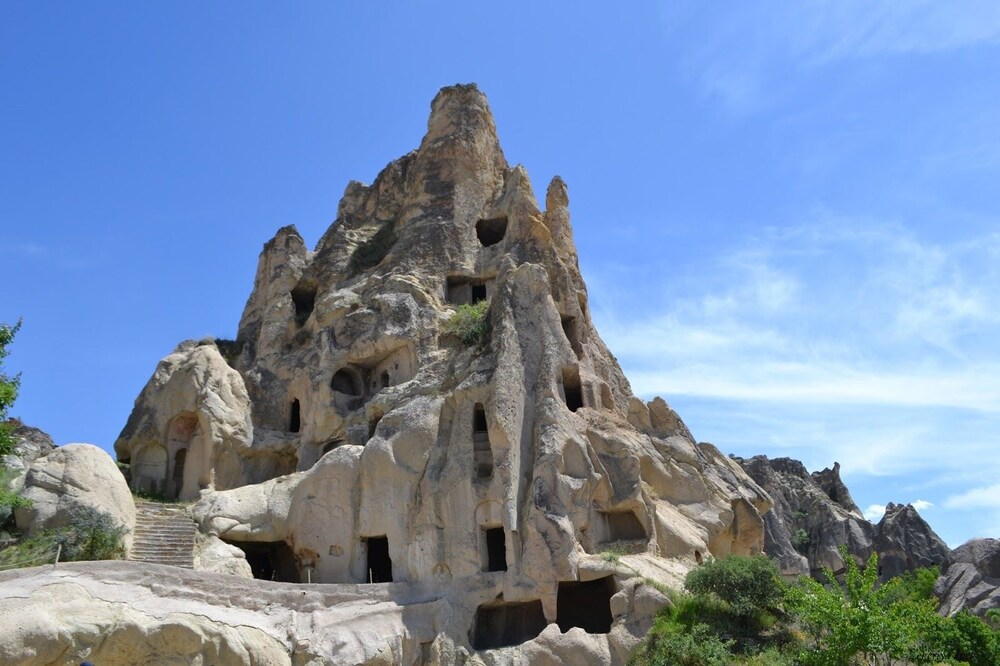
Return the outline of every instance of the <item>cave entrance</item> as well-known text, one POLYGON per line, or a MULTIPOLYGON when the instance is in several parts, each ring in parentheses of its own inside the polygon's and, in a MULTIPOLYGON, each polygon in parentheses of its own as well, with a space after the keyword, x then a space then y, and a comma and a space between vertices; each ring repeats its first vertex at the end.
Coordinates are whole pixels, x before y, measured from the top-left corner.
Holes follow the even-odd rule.
POLYGON ((254 578, 264 580, 298 583, 302 582, 299 572, 296 559, 292 550, 285 541, 265 542, 253 542, 231 541, 226 542, 241 549, 244 553, 254 578))
POLYGON ((506 558, 505 539, 504 531, 502 527, 484 527, 482 530, 481 541, 481 546, 484 547, 485 555, 484 570, 489 572, 504 571, 508 569, 506 558))
POLYGON ((474 463, 476 477, 480 479, 488 479, 492 477, 494 464, 484 405, 476 402, 473 412, 473 431, 474 463))
POLYGON ((315 282, 307 280, 303 280, 296 287, 292 289, 291 294, 295 312, 295 320, 298 326, 302 326, 313 312, 317 291, 317 286, 315 282))
POLYGON ((321 457, 326 454, 344 444, 346 440, 340 439, 328 442, 324 444, 322 448, 321 457))
POLYGON ((183 485, 185 463, 188 449, 185 447, 176 451, 174 459, 174 464, 172 474, 172 496, 175 497, 179 496, 183 485))
POLYGON ((562 329, 574 352, 579 359, 582 355, 582 347, 579 335, 579 329, 576 317, 570 316, 562 316, 561 321, 562 329))
POLYGON ((290 405, 289 422, 289 432, 294 433, 300 432, 301 422, 301 414, 300 403, 298 399, 293 399, 290 405))
POLYGON ((575 412, 580 408, 584 406, 583 399, 583 395, 578 366, 565 366, 562 371, 562 383, 564 394, 566 404, 570 411, 575 412))
POLYGON ((474 619, 471 644, 474 649, 481 650, 517 645, 533 639, 541 633, 547 625, 540 599, 527 602, 513 603, 492 603, 479 606, 474 619))
POLYGON ((647 534, 642 524, 632 511, 603 512, 602 514, 605 524, 605 533, 609 542, 620 541, 634 541, 647 539, 647 534))
POLYGON ((378 537, 367 537, 362 540, 366 553, 366 582, 373 583, 385 583, 393 581, 392 572, 392 563, 389 553, 387 536, 378 537))
POLYGON ((489 219, 484 219, 477 222, 476 227, 477 236, 482 246, 487 247, 494 245, 502 241, 506 233, 509 219, 505 216, 489 219))
POLYGON ((613 620, 609 603, 616 590, 612 575, 599 579, 583 582, 559 582, 557 597, 557 615, 556 622, 563 633, 574 627, 578 627, 591 634, 605 634, 609 632, 613 620))

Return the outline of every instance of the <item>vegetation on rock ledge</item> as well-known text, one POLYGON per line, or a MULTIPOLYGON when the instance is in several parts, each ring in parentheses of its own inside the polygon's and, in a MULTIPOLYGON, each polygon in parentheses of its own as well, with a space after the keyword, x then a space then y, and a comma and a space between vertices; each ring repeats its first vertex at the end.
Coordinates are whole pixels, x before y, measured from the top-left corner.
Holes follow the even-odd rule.
POLYGON ((938 616, 932 588, 937 569, 919 570, 879 585, 877 555, 871 557, 863 571, 843 549, 846 570, 843 585, 827 570, 825 584, 805 577, 792 584, 783 583, 774 564, 765 557, 746 558, 732 557, 708 562, 689 573, 685 583, 687 593, 673 595, 673 603, 660 612, 648 636, 629 662, 635 666, 721 666, 740 663, 746 666, 850 666, 861 664, 874 666, 938 664, 992 666, 1000 662, 1000 634, 995 627, 964 611, 951 618, 938 616))
POLYGON ((490 333, 488 312, 490 305, 490 300, 484 300, 472 305, 459 305, 446 324, 445 331, 450 334, 457 336, 466 346, 473 346, 482 347, 486 342, 490 333))

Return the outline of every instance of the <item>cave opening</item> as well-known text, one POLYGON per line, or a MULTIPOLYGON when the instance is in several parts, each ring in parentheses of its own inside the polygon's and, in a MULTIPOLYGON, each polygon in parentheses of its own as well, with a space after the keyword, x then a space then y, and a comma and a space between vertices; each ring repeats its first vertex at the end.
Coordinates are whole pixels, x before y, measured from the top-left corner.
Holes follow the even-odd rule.
POLYGON ((317 292, 317 285, 311 281, 305 280, 300 282, 291 292, 291 297, 294 305, 295 315, 295 320, 298 326, 302 326, 310 316, 314 309, 317 292))
POLYGON ((576 316, 562 316, 561 321, 562 329, 574 352, 579 359, 582 355, 582 347, 579 335, 579 329, 576 316))
POLYGON ((477 609, 474 620, 471 641, 472 647, 477 650, 482 650, 517 645, 536 638, 547 626, 541 601, 534 600, 526 602, 506 603, 500 602, 481 605, 477 609))
POLYGON ((484 405, 476 402, 473 412, 473 441, 475 474, 478 479, 488 479, 492 477, 494 464, 484 405))
POLYGON ((503 240, 507 231, 508 219, 505 215, 497 218, 479 220, 476 225, 477 236, 482 246, 487 247, 497 244, 503 240))
POLYGON ((557 594, 557 616, 556 621, 562 634, 574 627, 578 627, 591 634, 607 634, 610 630, 613 619, 609 602, 616 591, 612 575, 594 580, 583 582, 559 582, 557 594))
POLYGON ((504 531, 502 527, 483 528, 483 536, 486 553, 486 563, 485 570, 489 572, 504 571, 508 569, 506 557, 505 538, 504 531))
POLYGON ((562 373, 562 383, 564 394, 566 404, 570 411, 575 412, 580 408, 584 406, 583 399, 583 395, 578 366, 568 366, 563 368, 562 373))
POLYGON ((233 541, 225 540, 229 544, 237 547, 244 552, 254 578, 264 580, 298 583, 302 582, 294 553, 285 541, 265 542, 253 542, 233 541))
POLYGON ((292 433, 296 433, 300 432, 301 420, 300 403, 298 399, 293 399, 290 405, 289 426, 288 431, 292 433))
POLYGON ((618 541, 632 541, 648 539, 645 529, 633 511, 602 512, 606 527, 607 541, 611 542, 618 541))
POLYGON ((366 553, 366 582, 373 583, 385 583, 393 581, 392 572, 392 563, 389 553, 387 536, 378 537, 367 537, 362 540, 366 553))

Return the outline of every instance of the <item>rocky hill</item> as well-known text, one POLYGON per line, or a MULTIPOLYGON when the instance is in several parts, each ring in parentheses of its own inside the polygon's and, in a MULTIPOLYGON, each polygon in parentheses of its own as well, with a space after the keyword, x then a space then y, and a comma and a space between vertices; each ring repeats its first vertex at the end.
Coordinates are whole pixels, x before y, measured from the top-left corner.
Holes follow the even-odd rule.
POLYGON ((788 576, 809 575, 819 576, 825 567, 839 574, 845 566, 839 549, 844 544, 857 563, 863 565, 874 551, 879 554, 880 574, 883 580, 917 568, 948 564, 951 557, 948 547, 911 505, 889 504, 883 517, 877 525, 866 520, 840 477, 840 465, 810 474, 801 462, 787 458, 770 459, 760 455, 747 459, 734 458, 757 483, 765 489, 774 502, 772 510, 765 517, 765 553, 777 561, 783 574, 788 576))
MULTIPOLYGON (((235 341, 185 342, 159 363, 114 447, 136 490, 191 501, 201 534, 195 569, 270 579, 256 585, 320 585, 343 590, 343 617, 355 617, 320 635, 295 621, 262 629, 300 663, 465 663, 474 654, 493 663, 623 663, 665 599, 644 580, 674 582, 704 557, 761 552, 769 497, 741 468, 710 445, 697 444, 677 414, 660 398, 647 404, 633 396, 628 381, 593 326, 570 226, 568 188, 557 176, 539 206, 525 168, 507 164, 485 96, 471 85, 444 88, 432 102, 428 129, 418 149, 389 164, 370 185, 350 182, 338 207, 336 220, 311 251, 294 227, 284 227, 265 245, 235 341), (357 597, 386 600, 380 618, 358 613, 357 597)), ((96 594, 89 603, 105 614, 108 597, 96 594)))

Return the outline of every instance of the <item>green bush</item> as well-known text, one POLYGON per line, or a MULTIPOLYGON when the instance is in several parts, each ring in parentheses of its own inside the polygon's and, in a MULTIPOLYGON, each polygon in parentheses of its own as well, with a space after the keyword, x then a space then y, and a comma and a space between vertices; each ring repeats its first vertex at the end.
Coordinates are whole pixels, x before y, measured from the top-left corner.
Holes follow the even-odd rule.
POLYGON ((727 603, 733 613, 738 616, 748 618, 762 612, 769 612, 775 609, 782 598, 783 591, 776 565, 765 556, 745 557, 732 556, 716 560, 710 560, 690 571, 685 580, 685 588, 696 595, 712 594, 727 603))
POLYGON ((729 643, 722 640, 706 624, 696 624, 689 629, 673 622, 669 615, 662 615, 657 618, 649 635, 633 655, 629 662, 630 666, 729 666, 733 661, 729 643))
POLYGON ((375 267, 384 259, 397 240, 392 222, 386 222, 367 240, 358 245, 350 259, 350 267, 353 274, 375 267))
POLYGON ((116 559, 121 559, 125 554, 124 537, 128 530, 108 514, 89 507, 83 507, 73 512, 70 526, 56 531, 54 539, 55 545, 62 546, 61 559, 69 561, 86 561, 116 559))
POLYGON ((445 331, 450 334, 455 335, 466 345, 480 347, 484 346, 489 337, 490 330, 488 313, 490 305, 490 300, 484 300, 472 305, 459 305, 445 325, 445 331))
POLYGON ((791 541, 792 544, 795 549, 801 552, 807 550, 811 542, 810 534, 804 529, 798 528, 792 536, 791 541))

